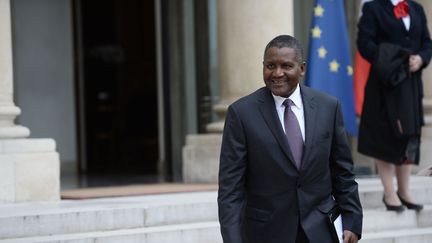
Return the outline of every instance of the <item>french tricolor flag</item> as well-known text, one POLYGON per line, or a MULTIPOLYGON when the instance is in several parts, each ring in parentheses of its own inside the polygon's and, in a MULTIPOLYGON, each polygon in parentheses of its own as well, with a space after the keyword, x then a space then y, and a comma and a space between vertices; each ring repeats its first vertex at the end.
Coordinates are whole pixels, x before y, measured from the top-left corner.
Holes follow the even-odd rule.
MULTIPOLYGON (((364 98, 364 91, 369 74, 370 67, 370 63, 362 57, 358 50, 357 49, 355 53, 354 76, 354 94, 355 112, 357 116, 361 115, 364 98)), ((360 9, 362 9, 364 3, 365 3, 372 0, 362 0, 361 4, 360 9)))

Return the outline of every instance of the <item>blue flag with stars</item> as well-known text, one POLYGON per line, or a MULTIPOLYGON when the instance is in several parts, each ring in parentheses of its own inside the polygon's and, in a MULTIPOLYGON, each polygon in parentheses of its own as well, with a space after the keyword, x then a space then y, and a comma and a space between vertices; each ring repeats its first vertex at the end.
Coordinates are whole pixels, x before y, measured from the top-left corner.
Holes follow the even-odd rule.
POLYGON ((341 102, 346 130, 353 136, 357 136, 357 130, 354 103, 353 80, 352 76, 353 72, 350 54, 343 0, 316 0, 313 11, 313 17, 310 32, 308 61, 306 75, 306 85, 334 96, 341 102))

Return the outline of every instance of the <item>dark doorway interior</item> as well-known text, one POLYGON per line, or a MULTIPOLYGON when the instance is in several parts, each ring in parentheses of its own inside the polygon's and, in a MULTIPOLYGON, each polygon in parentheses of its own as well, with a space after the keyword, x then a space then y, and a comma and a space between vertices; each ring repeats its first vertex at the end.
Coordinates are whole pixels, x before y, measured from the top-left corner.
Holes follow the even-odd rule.
POLYGON ((80 46, 78 51, 81 55, 78 73, 82 80, 78 82, 77 93, 81 98, 79 108, 81 135, 81 166, 80 171, 90 175, 119 177, 117 176, 141 175, 145 178, 157 178, 158 149, 156 56, 154 10, 154 1, 130 0, 106 0, 104 1, 76 1, 75 11, 76 29, 79 33, 80 46))

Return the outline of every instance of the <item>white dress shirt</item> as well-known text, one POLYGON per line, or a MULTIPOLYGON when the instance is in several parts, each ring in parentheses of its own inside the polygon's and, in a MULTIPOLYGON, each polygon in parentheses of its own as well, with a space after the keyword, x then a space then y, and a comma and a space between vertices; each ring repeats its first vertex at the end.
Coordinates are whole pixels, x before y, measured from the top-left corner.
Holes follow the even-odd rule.
MULTIPOLYGON (((290 107, 294 113, 295 114, 300 126, 301 134, 302 134, 303 142, 305 141, 305 131, 304 110, 303 105, 299 84, 298 84, 295 90, 288 98, 292 100, 294 104, 295 105, 290 107)), ((276 110, 278 114, 279 119, 283 129, 285 132, 284 121, 284 115, 285 107, 283 103, 287 98, 279 96, 276 96, 272 93, 275 102, 276 110)))
MULTIPOLYGON (((410 17, 409 15, 407 16, 402 18, 403 22, 405 26, 406 30, 409 30, 410 26, 410 17)), ((395 6, 400 2, 404 0, 391 0, 392 4, 395 6)))

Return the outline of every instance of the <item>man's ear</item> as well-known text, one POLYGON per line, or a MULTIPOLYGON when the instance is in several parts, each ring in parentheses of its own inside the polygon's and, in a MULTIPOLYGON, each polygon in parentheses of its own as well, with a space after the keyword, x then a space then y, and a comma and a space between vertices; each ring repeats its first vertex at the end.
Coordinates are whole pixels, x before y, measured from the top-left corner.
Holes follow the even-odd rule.
POLYGON ((304 76, 306 69, 306 62, 302 62, 300 66, 301 72, 301 76, 304 76))

